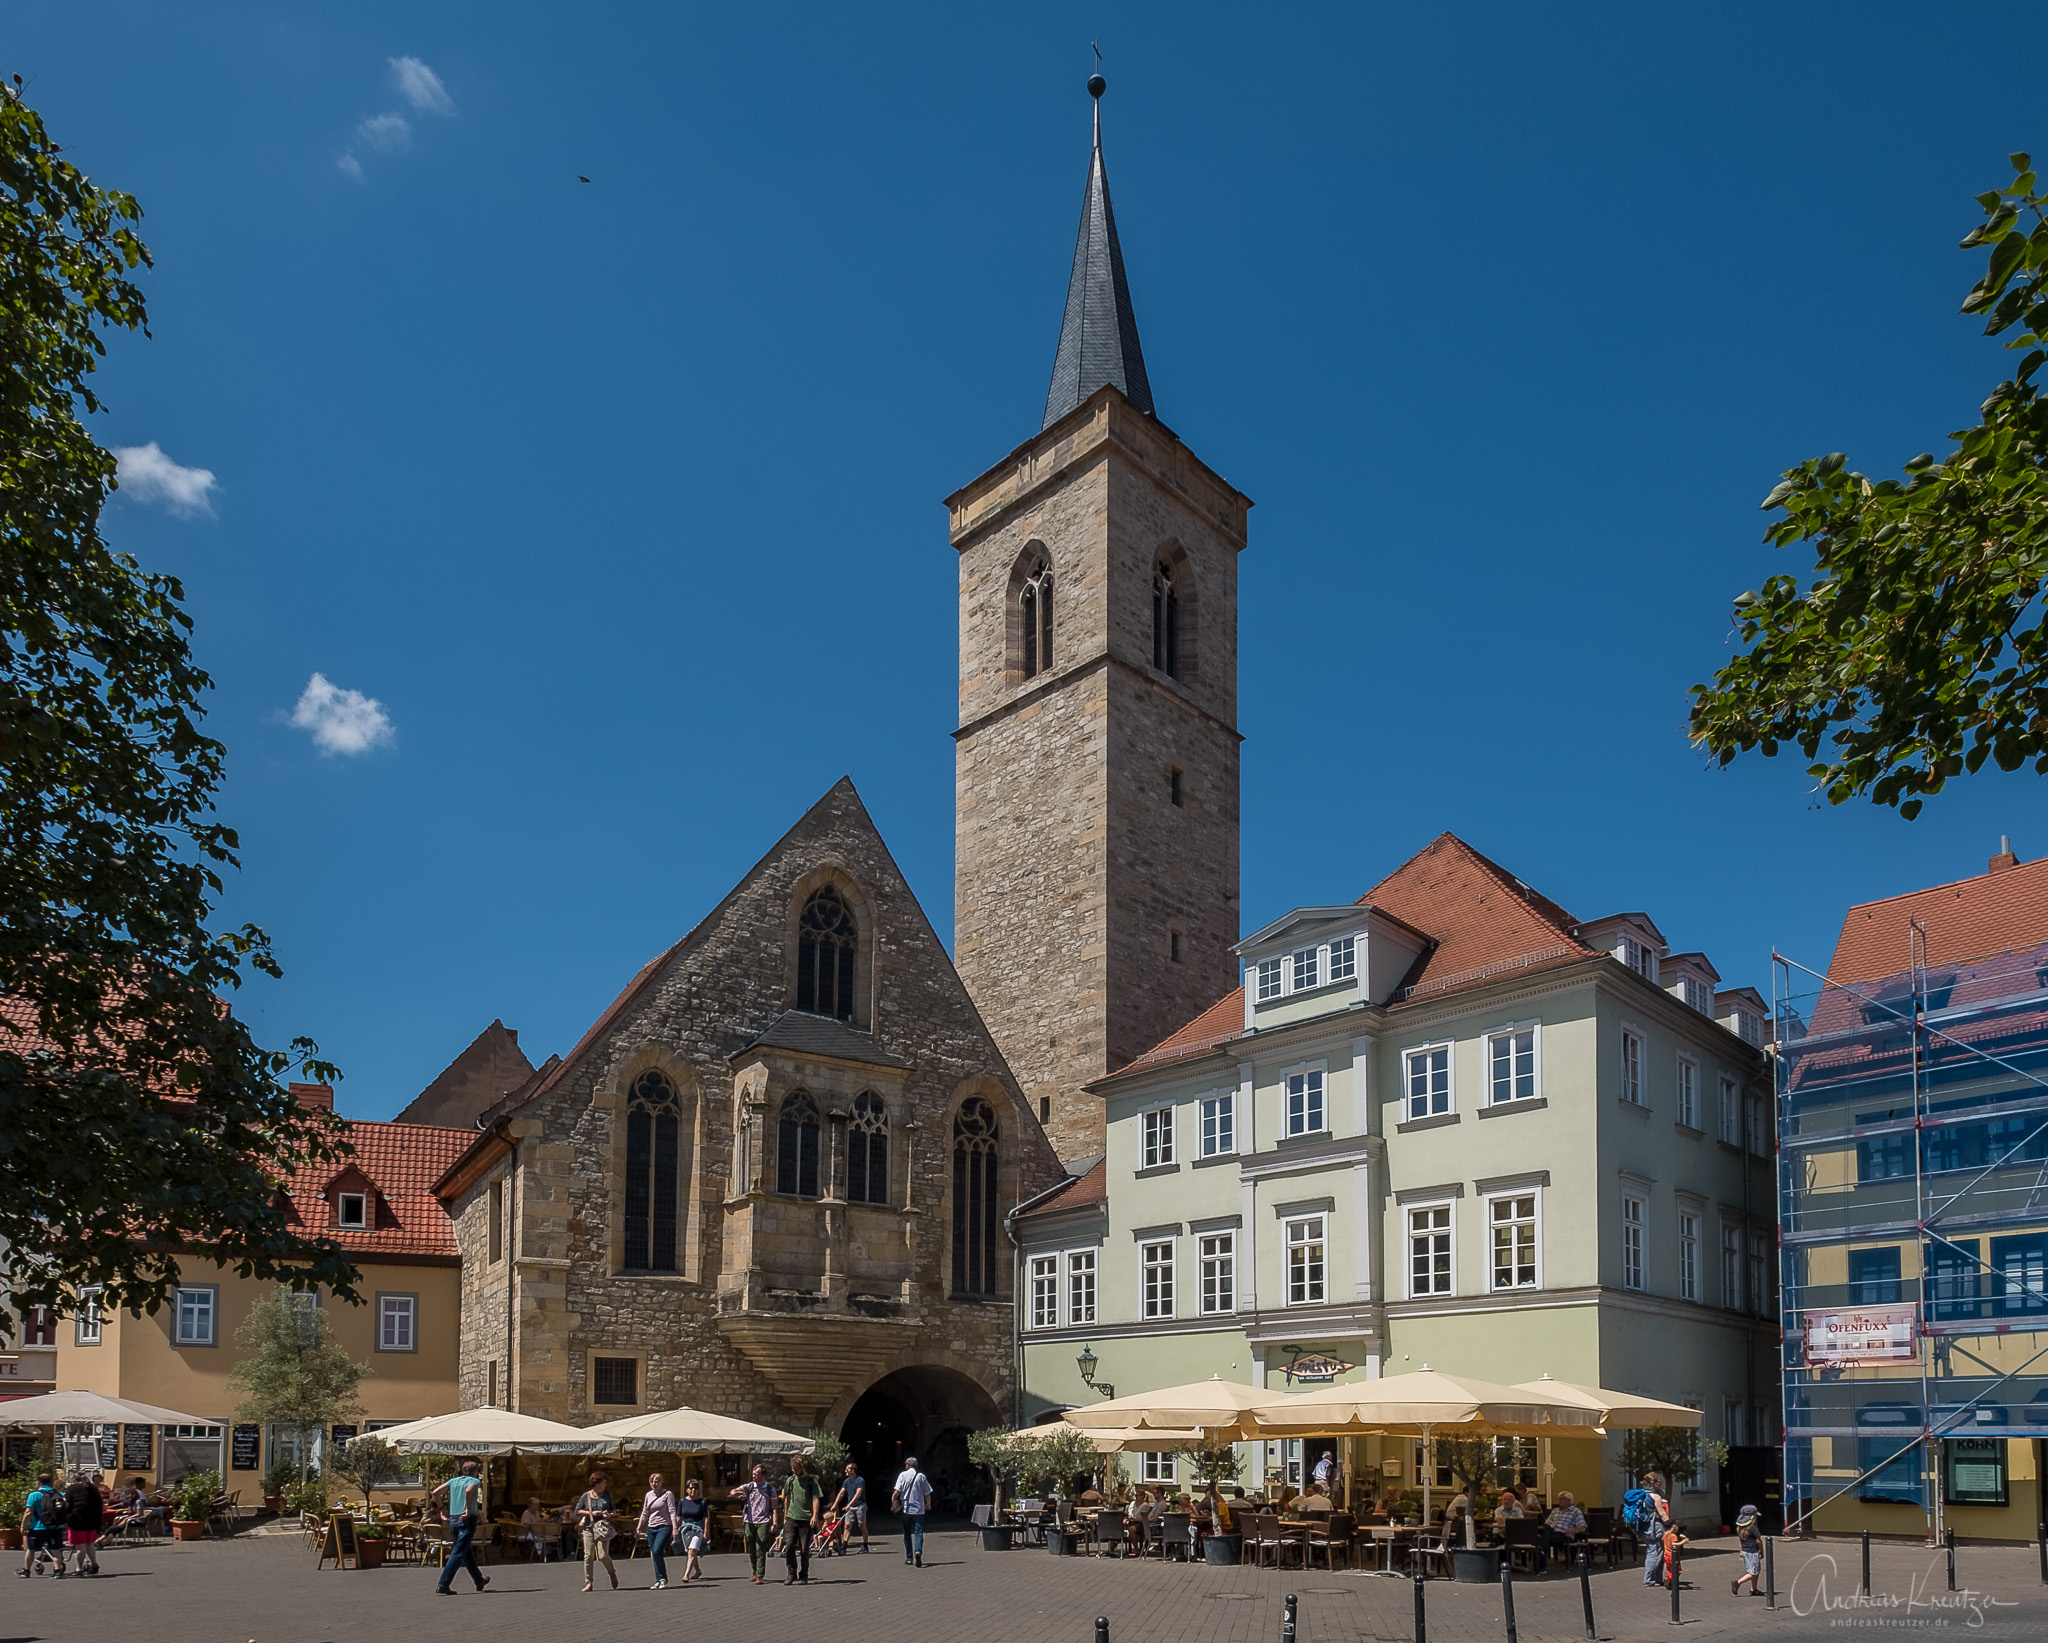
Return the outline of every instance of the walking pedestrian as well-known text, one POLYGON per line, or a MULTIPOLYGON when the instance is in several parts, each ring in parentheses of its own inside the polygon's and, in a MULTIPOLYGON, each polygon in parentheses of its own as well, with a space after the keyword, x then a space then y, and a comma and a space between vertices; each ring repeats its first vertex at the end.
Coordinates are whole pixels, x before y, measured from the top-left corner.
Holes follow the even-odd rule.
MULTIPOLYGON (((863 1555, 870 1550, 868 1530, 866 1484, 856 1464, 848 1462, 843 1480, 832 1506, 846 1527, 845 1536, 850 1539, 852 1527, 857 1525, 861 1535, 863 1555)), ((842 1556, 847 1546, 843 1540, 840 1549, 842 1556)))
POLYGON ((614 1509, 613 1497, 609 1494, 607 1475, 600 1470, 589 1474, 588 1488, 576 1501, 577 1522, 580 1529, 585 1580, 582 1590, 587 1593, 593 1589, 595 1568, 600 1562, 608 1574, 613 1591, 618 1588, 618 1579, 609 1548, 613 1533, 611 1514, 614 1509))
POLYGON ((446 1500, 451 1541, 449 1553, 435 1589, 441 1595, 453 1595, 452 1581, 458 1568, 467 1568, 479 1593, 490 1583, 479 1568, 474 1548, 474 1537, 481 1520, 483 1488, 480 1462, 467 1459, 456 1474, 435 1488, 430 1499, 446 1500))
POLYGON ((1646 1586, 1659 1586, 1664 1580, 1665 1538, 1671 1528, 1671 1514, 1661 1474, 1651 1471, 1642 1477, 1639 1487, 1645 1498, 1639 1529, 1646 1543, 1643 1582, 1646 1586))
POLYGON ((104 1518, 104 1504, 100 1491, 81 1468, 65 1491, 66 1539, 75 1559, 76 1571, 80 1576, 100 1573, 96 1550, 104 1518))
POLYGON ((694 1478, 686 1482, 684 1498, 677 1503, 677 1543, 686 1556, 682 1584, 703 1579, 700 1558, 705 1541, 708 1522, 708 1504, 703 1497, 701 1484, 694 1478))
POLYGON ((637 1528, 647 1539, 654 1577, 650 1590, 667 1589, 666 1551, 677 1530, 676 1499, 667 1487, 662 1473, 650 1474, 637 1528))
POLYGON ((1750 1586, 1752 1596, 1761 1595, 1761 1570, 1763 1543, 1760 1515, 1755 1505, 1744 1505, 1740 1509, 1734 1526, 1744 1563, 1744 1574, 1731 1581, 1731 1595, 1739 1595, 1742 1586, 1746 1581, 1750 1586))
POLYGON ((779 1495, 767 1479, 764 1466, 756 1465, 752 1469, 750 1482, 735 1489, 732 1497, 742 1501, 743 1530, 751 1569, 752 1584, 764 1583, 768 1552, 779 1518, 779 1495))
POLYGON ((24 1563, 18 1577, 29 1578, 47 1560, 55 1577, 61 1579, 65 1572, 64 1536, 65 1502, 63 1493, 54 1486, 52 1472, 42 1471, 37 1474, 37 1485, 27 1498, 21 1525, 25 1539, 24 1563))
POLYGON ((807 1456, 799 1454, 791 1457, 789 1474, 782 1485, 783 1541, 787 1573, 784 1585, 808 1583, 812 1537, 822 1516, 823 1494, 821 1484, 810 1474, 807 1456))
POLYGON ((933 1493, 931 1482, 918 1468, 916 1456, 908 1456, 892 1488, 892 1507, 901 1517, 906 1564, 921 1568, 925 1518, 933 1493))

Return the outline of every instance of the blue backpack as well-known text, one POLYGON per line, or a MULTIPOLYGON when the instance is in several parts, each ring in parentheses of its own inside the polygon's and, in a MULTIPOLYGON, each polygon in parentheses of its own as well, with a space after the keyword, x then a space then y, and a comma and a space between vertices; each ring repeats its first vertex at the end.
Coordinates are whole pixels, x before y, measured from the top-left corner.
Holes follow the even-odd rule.
POLYGON ((1622 1508, 1624 1524, 1639 1534, 1647 1536, 1657 1532, 1660 1522, 1650 1492, 1641 1488, 1631 1488, 1624 1494, 1622 1508))
POLYGON ((44 1530, 61 1529, 65 1526, 67 1507, 64 1495, 57 1489, 43 1486, 33 1494, 27 1504, 33 1524, 44 1530))

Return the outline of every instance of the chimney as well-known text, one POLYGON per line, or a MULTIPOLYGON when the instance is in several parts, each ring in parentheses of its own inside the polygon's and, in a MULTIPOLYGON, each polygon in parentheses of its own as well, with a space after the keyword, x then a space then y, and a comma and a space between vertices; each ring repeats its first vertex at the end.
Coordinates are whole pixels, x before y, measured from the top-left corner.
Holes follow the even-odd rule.
POLYGON ((2001 835, 1999 854, 1990 857, 1987 872, 1994 873, 2018 866, 2020 863, 2011 846, 2009 836, 2001 835))
POLYGON ((288 1089, 301 1107, 313 1110, 324 1110, 332 1112, 334 1107, 334 1097, 331 1085, 320 1083, 295 1083, 288 1084, 288 1089))

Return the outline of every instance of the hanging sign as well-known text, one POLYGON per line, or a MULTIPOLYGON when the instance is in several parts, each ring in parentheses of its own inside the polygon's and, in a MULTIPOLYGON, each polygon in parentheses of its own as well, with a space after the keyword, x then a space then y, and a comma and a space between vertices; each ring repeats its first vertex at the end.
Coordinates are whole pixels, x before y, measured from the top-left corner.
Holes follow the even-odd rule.
POLYGON ((1355 1368, 1355 1364, 1326 1354, 1307 1354, 1296 1357, 1282 1371, 1290 1382, 1319 1383, 1331 1382, 1340 1374, 1355 1368))
POLYGON ((1809 1367, 1850 1367, 1915 1360, 1918 1308, 1909 1302, 1804 1314, 1805 1360, 1809 1367))

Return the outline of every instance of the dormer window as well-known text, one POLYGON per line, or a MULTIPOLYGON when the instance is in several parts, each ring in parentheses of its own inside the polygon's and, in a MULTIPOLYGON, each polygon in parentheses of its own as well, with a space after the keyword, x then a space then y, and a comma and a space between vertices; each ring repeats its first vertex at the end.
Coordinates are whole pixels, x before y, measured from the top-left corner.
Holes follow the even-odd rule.
POLYGON ((1308 947, 1291 954, 1290 965, 1293 992, 1314 989, 1319 983, 1318 948, 1308 947))
POLYGON ((1279 958, 1262 959, 1257 966, 1257 998, 1260 1003, 1276 1000, 1282 996, 1283 986, 1282 962, 1279 958))
POLYGON ((1743 1041, 1760 1048, 1765 1040, 1761 1018, 1753 1012, 1738 1009, 1733 1014, 1734 1030, 1743 1041))
POLYGON ((1626 966, 1654 984, 1657 979, 1658 958, 1655 949, 1632 937, 1623 937, 1616 954, 1626 966))
POLYGON ((1680 988, 1681 999, 1686 1005, 1703 1014, 1712 1015, 1712 992, 1706 985, 1692 976, 1681 977, 1680 988))
POLYGON ((1355 956, 1355 938, 1347 936, 1331 942, 1329 949, 1329 980, 1333 982, 1355 978, 1356 973, 1355 956))
POLYGON ((337 1198, 337 1225, 345 1229, 362 1229, 368 1226, 367 1195, 359 1192, 341 1192, 337 1198))
POLYGON ((1254 998, 1257 1004, 1269 1004, 1287 996, 1314 991, 1334 983, 1357 979, 1357 937, 1347 936, 1325 943, 1319 942, 1291 950, 1283 955, 1252 961, 1255 974, 1254 998))

